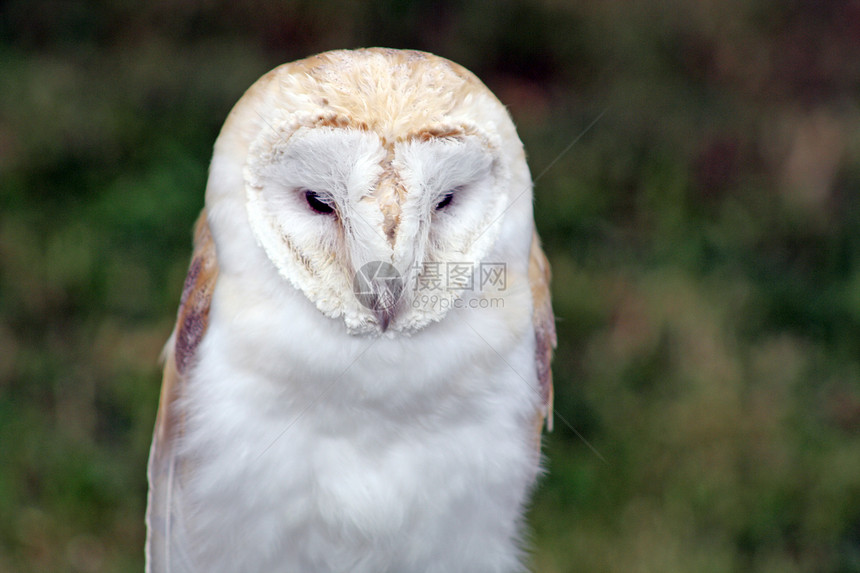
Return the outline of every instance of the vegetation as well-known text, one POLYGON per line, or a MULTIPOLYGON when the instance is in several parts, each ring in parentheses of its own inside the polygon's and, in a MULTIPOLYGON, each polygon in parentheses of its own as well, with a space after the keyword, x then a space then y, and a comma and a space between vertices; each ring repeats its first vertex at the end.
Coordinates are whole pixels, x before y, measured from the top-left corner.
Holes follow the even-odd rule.
POLYGON ((546 441, 547 468, 530 513, 533 570, 543 572, 860 572, 860 66, 860 8, 856 2, 773 1, 569 2, 505 0, 489 10, 483 2, 406 0, 290 2, 64 2, 10 0, 0 16, 0 571, 55 572, 142 571, 146 461, 160 382, 158 355, 172 323, 190 251, 191 227, 201 205, 211 146, 230 107, 256 78, 275 65, 328 49, 374 45, 425 49, 459 62, 476 72, 511 110, 526 146, 536 183, 536 217, 554 269, 554 296, 560 340, 555 364, 556 424, 546 441))

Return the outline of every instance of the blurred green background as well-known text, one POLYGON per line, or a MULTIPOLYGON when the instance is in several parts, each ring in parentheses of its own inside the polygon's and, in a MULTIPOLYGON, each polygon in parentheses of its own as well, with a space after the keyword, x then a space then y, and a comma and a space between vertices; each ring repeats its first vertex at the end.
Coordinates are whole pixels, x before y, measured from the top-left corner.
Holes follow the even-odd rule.
POLYGON ((0 3, 0 572, 130 572, 143 570, 145 467, 160 382, 158 355, 172 325, 190 252, 192 223, 201 207, 211 147, 229 108, 258 76, 278 64, 332 48, 378 45, 424 49, 455 60, 477 73, 511 110, 525 144, 536 183, 535 215, 554 269, 553 288, 560 340, 555 364, 556 430, 546 438, 547 468, 530 512, 532 567, 537 572, 860 572, 860 2, 795 0, 553 1, 304 1, 300 2, 11 0, 0 3))

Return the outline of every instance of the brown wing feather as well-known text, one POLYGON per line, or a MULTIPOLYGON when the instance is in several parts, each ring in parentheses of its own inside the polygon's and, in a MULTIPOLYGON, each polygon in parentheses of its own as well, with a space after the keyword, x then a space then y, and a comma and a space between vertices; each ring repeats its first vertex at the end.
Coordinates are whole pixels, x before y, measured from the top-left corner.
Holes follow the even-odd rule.
POLYGON ((147 572, 170 572, 175 562, 184 560, 178 553, 171 529, 176 519, 175 510, 171 503, 175 490, 180 484, 183 470, 175 457, 176 443, 182 434, 184 418, 181 411, 177 411, 176 402, 183 392, 189 367, 193 363, 196 351, 207 329, 211 299, 218 273, 214 244, 208 227, 205 209, 199 217, 195 229, 193 256, 183 288, 175 329, 165 348, 165 361, 158 413, 156 419, 148 469, 150 487, 147 514, 147 572))
POLYGON ((529 270, 529 281, 533 299, 533 323, 535 328, 536 346, 536 365, 540 389, 544 404, 544 410, 538 418, 537 428, 539 432, 545 418, 548 431, 552 431, 553 391, 551 364, 553 351, 557 343, 554 314, 552 309, 549 285, 550 281, 550 267, 548 261, 541 248, 539 237, 535 231, 532 239, 529 270))

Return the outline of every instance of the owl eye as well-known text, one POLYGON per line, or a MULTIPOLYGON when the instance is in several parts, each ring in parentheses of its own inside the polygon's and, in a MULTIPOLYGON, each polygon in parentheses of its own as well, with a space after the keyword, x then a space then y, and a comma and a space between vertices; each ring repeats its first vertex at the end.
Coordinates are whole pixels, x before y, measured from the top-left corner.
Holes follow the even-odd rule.
POLYGON ((309 207, 315 212, 321 214, 330 214, 334 212, 334 206, 330 203, 330 199, 322 197, 317 193, 307 189, 304 193, 305 199, 309 207))
POLYGON ((455 190, 451 190, 446 193, 443 197, 436 205, 435 210, 442 210, 451 204, 454 194, 455 190))

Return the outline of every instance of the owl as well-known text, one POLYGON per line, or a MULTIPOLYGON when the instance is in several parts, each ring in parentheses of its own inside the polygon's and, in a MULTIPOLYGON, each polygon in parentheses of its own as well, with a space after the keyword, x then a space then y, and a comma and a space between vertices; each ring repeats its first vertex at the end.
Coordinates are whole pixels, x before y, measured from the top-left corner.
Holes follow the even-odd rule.
POLYGON ((523 572, 523 510, 540 470, 540 431, 551 424, 552 394, 550 359, 556 342, 547 264, 533 222, 532 183, 521 142, 506 109, 472 73, 448 60, 422 52, 368 49, 329 52, 276 68, 253 84, 231 111, 214 146, 203 211, 196 225, 193 256, 183 289, 175 329, 166 345, 164 375, 148 469, 146 567, 148 572, 373 572, 523 572))

